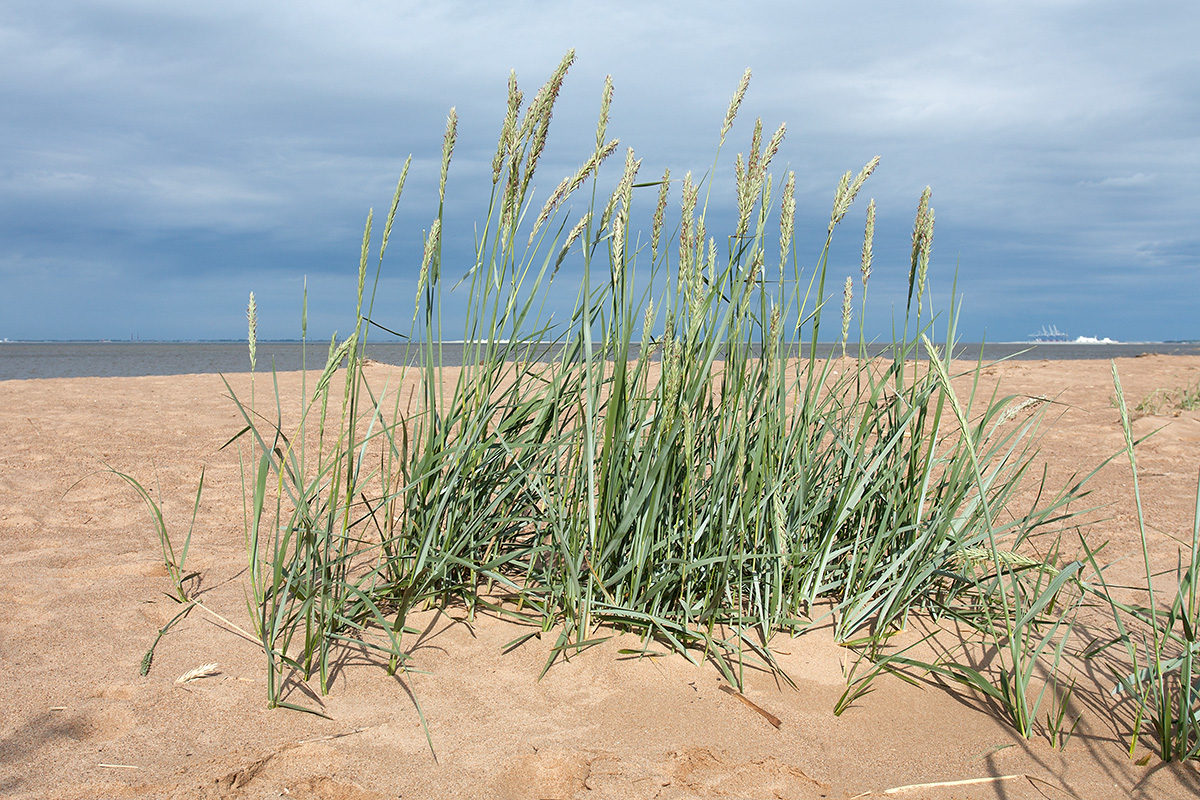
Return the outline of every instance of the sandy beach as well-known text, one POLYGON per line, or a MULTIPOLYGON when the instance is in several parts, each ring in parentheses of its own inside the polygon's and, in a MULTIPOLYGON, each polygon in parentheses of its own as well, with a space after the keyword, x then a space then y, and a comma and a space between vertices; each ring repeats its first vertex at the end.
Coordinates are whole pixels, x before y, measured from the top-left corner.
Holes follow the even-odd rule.
MULTIPOLYGON (((177 612, 150 515, 135 493, 103 467, 135 475, 162 502, 171 532, 185 533, 202 467, 206 485, 186 567, 199 572, 203 604, 238 625, 247 626, 242 484, 237 451, 220 447, 241 427, 236 409, 216 374, 166 377, 0 381, 0 695, 0 795, 19 798, 321 798, 325 800, 462 797, 529 798, 1070 798, 1200 796, 1200 767, 1161 763, 1143 743, 1129 756, 1127 717, 1097 711, 1113 683, 1101 669, 1080 672, 1076 693, 1082 721, 1063 751, 1041 737, 1024 740, 976 694, 921 676, 914 686, 887 675, 840 717, 832 713, 854 656, 821 627, 798 638, 777 637, 771 645, 796 688, 765 672, 748 672, 743 697, 781 721, 779 726, 726 690, 718 670, 674 656, 638 658, 619 651, 642 646, 635 636, 620 636, 555 665, 538 680, 553 641, 547 636, 504 650, 525 628, 481 614, 469 621, 461 610, 422 613, 409 621, 424 632, 408 639, 414 671, 393 676, 356 652, 341 661, 325 698, 296 687, 296 698, 322 707, 330 719, 266 706, 263 652, 209 614, 196 610, 161 639, 147 677, 138 668, 155 635, 177 612), (217 674, 180 684, 178 676, 212 662, 217 674), (428 721, 432 753, 415 700, 428 721)), ((1094 469, 1124 446, 1108 361, 1025 361, 984 368, 983 381, 999 381, 1002 393, 1052 397, 1038 459, 1053 490, 1094 469)), ((1190 539, 1200 464, 1200 411, 1166 412, 1134 419, 1135 435, 1159 431, 1137 450, 1156 566, 1174 568, 1178 539, 1190 539)), ((1141 558, 1128 461, 1119 457, 1090 479, 1088 541, 1111 543, 1103 552, 1114 582, 1137 579, 1141 558)), ((1130 405, 1158 390, 1194 385, 1200 377, 1200 356, 1145 356, 1116 362, 1130 405)), ((300 373, 279 376, 284 397, 299 397, 300 373)), ((249 375, 227 376, 238 394, 249 394, 249 375)), ((370 378, 381 383, 387 367, 374 365, 370 378)))

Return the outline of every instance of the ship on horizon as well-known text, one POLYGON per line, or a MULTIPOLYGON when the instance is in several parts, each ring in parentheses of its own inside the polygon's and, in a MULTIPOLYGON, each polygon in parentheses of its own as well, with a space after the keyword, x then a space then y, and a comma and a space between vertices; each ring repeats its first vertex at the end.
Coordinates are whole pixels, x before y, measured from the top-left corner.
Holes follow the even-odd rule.
POLYGON ((1051 342, 1070 342, 1069 334, 1061 331, 1054 324, 1047 326, 1044 325, 1038 332, 1030 335, 1029 340, 1032 342, 1046 343, 1051 342))

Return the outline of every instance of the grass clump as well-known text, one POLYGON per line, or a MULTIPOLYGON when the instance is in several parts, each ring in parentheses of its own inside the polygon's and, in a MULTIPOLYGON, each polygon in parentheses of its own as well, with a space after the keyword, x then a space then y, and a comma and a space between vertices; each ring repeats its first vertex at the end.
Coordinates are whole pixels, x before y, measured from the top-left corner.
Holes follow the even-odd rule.
MULTIPOLYGON (((979 369, 961 375, 933 338, 954 343, 957 308, 935 318, 926 285, 935 223, 928 188, 918 200, 902 326, 881 358, 867 359, 864 338, 852 342, 853 279, 830 275, 832 239, 879 161, 846 173, 835 191, 823 246, 806 257, 795 249, 795 174, 777 182, 769 170, 786 132, 754 122, 748 149, 734 158, 737 219, 719 238, 709 230, 708 202, 724 145, 747 89, 748 71, 728 107, 710 177, 641 179, 639 158, 628 148, 613 191, 602 191, 598 173, 619 148, 606 134, 612 83, 605 83, 594 147, 543 202, 531 188, 571 53, 527 104, 513 77, 493 166, 490 204, 476 234, 474 259, 453 275, 443 258, 445 189, 458 122, 451 110, 444 139, 437 210, 426 232, 409 342, 420 383, 411 404, 368 381, 363 365, 375 299, 365 290, 372 262, 377 280, 408 170, 405 166, 377 246, 369 216, 361 251, 354 330, 331 343, 324 371, 304 398, 298 428, 285 432, 277 390, 271 411, 240 400, 243 428, 249 608, 267 660, 269 703, 288 707, 287 678, 317 676, 326 692, 331 663, 347 646, 375 652, 391 671, 407 668, 406 615, 431 603, 460 603, 527 623, 530 636, 554 632, 552 664, 621 630, 633 630, 691 659, 711 661, 737 686, 748 666, 778 669, 767 643, 778 631, 802 632, 824 608, 832 609, 836 637, 874 661, 866 676, 852 681, 842 708, 866 691, 880 669, 926 668, 960 679, 1000 704, 1023 735, 1031 735, 1046 689, 1030 700, 1039 663, 1054 674, 1061 660, 1082 562, 1059 564, 1057 547, 1030 559, 1033 537, 1062 525, 1079 484, 1019 509, 1016 500, 1032 462, 1040 411, 1021 420, 1016 399, 978 392, 979 369), (1000 655, 998 678, 949 657, 929 664, 886 649, 914 614, 963 622, 1000 655), (443 368, 443 301, 456 280, 465 293, 463 367, 443 368), (816 358, 829 280, 843 289, 840 361, 816 358), (571 315, 556 319, 544 312, 552 283, 568 271, 581 282, 571 315), (637 230, 644 215, 650 218, 649 248, 637 230), (669 222, 668 198, 678 191, 678 210, 669 222)), ((864 302, 873 265, 875 203, 868 203, 859 273, 864 302)), ((1052 689, 1047 725, 1062 731, 1064 699, 1052 689)))
POLYGON ((1174 389, 1157 389, 1137 403, 1133 408, 1136 413, 1149 416, 1157 416, 1169 412, 1177 415, 1182 411, 1192 411, 1200 409, 1200 380, 1196 384, 1178 387, 1174 389))
POLYGON ((1164 591, 1155 587, 1155 579, 1164 577, 1152 567, 1131 422, 1115 363, 1112 370, 1115 392, 1130 467, 1142 555, 1145 604, 1118 601, 1105 580, 1102 570, 1096 565, 1097 593, 1108 603, 1118 635, 1113 640, 1091 650, 1093 655, 1113 646, 1123 649, 1132 670, 1119 678, 1116 693, 1132 697, 1135 711, 1129 747, 1131 756, 1147 727, 1159 754, 1164 761, 1195 759, 1200 755, 1200 567, 1200 486, 1190 540, 1181 543, 1173 584, 1164 591))

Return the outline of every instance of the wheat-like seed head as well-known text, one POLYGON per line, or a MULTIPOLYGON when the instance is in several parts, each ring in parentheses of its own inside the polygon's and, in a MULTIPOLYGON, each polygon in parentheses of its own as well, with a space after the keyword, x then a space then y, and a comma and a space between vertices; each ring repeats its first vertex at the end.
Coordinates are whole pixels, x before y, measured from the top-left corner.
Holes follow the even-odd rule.
MULTIPOLYGON (((623 175, 616 188, 608 200, 601 216, 600 225, 601 229, 607 228, 617 208, 618 202, 624 199, 628 186, 632 186, 633 177, 636 173, 640 161, 634 162, 632 148, 628 148, 625 167, 623 175)), ((626 205, 626 217, 629 209, 626 205)))
POLYGON ((551 280, 554 277, 574 242, 578 239, 588 224, 591 220, 591 211, 583 216, 571 230, 564 244, 561 248, 551 275, 551 280))
POLYGON ((643 325, 640 343, 641 348, 643 348, 644 356, 648 358, 652 353, 653 349, 646 350, 645 348, 652 347, 652 330, 655 317, 655 312, 653 299, 651 299, 648 304, 644 314, 643 325))
POLYGON ((874 171, 878 166, 881 158, 877 155, 870 160, 860 171, 853 180, 849 188, 849 201, 851 204, 867 179, 874 171))
POLYGON ((786 124, 781 123, 768 142, 758 166, 761 181, 768 167, 780 148, 786 133, 786 124))
POLYGON ((431 263, 440 240, 441 219, 437 218, 432 223, 426 238, 417 289, 418 295, 424 289, 429 278, 431 263))
POLYGON ((667 319, 667 328, 662 339, 662 381, 661 381, 663 405, 662 413, 668 428, 673 420, 678 407, 678 396, 682 372, 679 356, 681 347, 673 329, 673 314, 668 310, 667 319))
POLYGON ((912 261, 914 265, 916 264, 920 253, 922 238, 925 230, 925 218, 928 212, 928 206, 931 194, 931 189, 928 185, 923 191, 920 198, 916 215, 912 237, 912 261))
POLYGON ((780 227, 780 261, 781 269, 786 263, 791 243, 794 233, 794 227, 796 207, 795 194, 795 172, 790 170, 783 190, 781 206, 780 227))
POLYGON ((401 172, 395 191, 392 203, 390 207, 389 212, 380 246, 379 257, 381 262, 385 251, 386 251, 399 202, 407 177, 408 172, 412 161, 411 153, 406 160, 401 172))
POLYGON ((841 178, 835 192, 835 198, 831 213, 831 217, 828 228, 830 234, 836 226, 841 220, 850 204, 846 201, 846 195, 850 184, 852 172, 846 171, 841 178))
POLYGON ((614 89, 611 75, 606 75, 602 94, 600 114, 597 128, 596 143, 596 149, 600 150, 604 144, 609 117, 610 107, 614 92, 614 89))
POLYGON ((749 155, 747 159, 746 171, 748 179, 753 181, 757 175, 758 169, 758 164, 762 155, 760 151, 762 144, 762 122, 761 118, 756 118, 753 130, 749 155))
POLYGON ((657 261, 657 253, 663 225, 669 190, 670 171, 668 167, 664 172, 660 186, 657 204, 652 223, 652 263, 657 261))
POLYGON ((631 205, 633 184, 640 168, 641 159, 634 159, 634 148, 628 148, 624 171, 619 186, 621 200, 626 216, 628 217, 631 205))
MULTIPOLYGON (((757 286, 761 278, 765 276, 765 262, 763 253, 760 248, 756 248, 751 258, 750 269, 746 279, 747 286, 742 298, 743 309, 748 307, 752 293, 757 286)), ((713 271, 712 244, 710 239, 710 275, 713 271)))
POLYGON ((698 188, 693 184, 690 170, 685 175, 682 187, 680 240, 680 263, 679 267, 681 274, 686 274, 695 259, 695 211, 698 198, 698 188))
POLYGON ((600 221, 600 227, 601 231, 609 227, 612 218, 617 206, 618 195, 614 192, 609 198, 601 214, 600 221))
POLYGON ((725 119, 721 128, 720 143, 723 143, 731 127, 745 96, 751 76, 751 71, 748 67, 745 71, 733 96, 728 107, 725 119))
POLYGON ((501 202, 499 229, 503 235, 511 222, 513 215, 513 210, 517 202, 517 193, 519 189, 519 174, 516 167, 510 163, 508 177, 501 202))
POLYGON ((673 337, 666 339, 664 347, 664 376, 667 400, 672 411, 678 407, 677 401, 683 377, 682 358, 683 345, 677 338, 673 337))
POLYGON ((689 253, 686 263, 686 269, 681 269, 680 276, 683 280, 689 323, 689 331, 697 328, 700 314, 704 301, 704 294, 702 270, 694 253, 689 253))
POLYGON ((599 167, 616 149, 619 144, 619 139, 614 139, 607 142, 604 146, 594 154, 576 174, 572 180, 568 193, 572 192, 579 188, 591 173, 599 167))
POLYGON ((1003 565, 1012 568, 1037 568, 1050 574, 1057 575, 1059 571, 1046 562, 1032 558, 1011 550, 992 549, 988 547, 964 547, 956 552, 952 557, 953 561, 961 565, 973 567, 980 564, 991 563, 997 560, 1003 565))
POLYGON ((619 199, 621 210, 614 220, 612 230, 613 254, 613 275, 614 287, 623 281, 625 236, 629 220, 633 183, 642 162, 634 158, 634 150, 628 147, 624 171, 610 202, 610 207, 619 199))
POLYGON ((358 273, 357 290, 357 311, 361 313, 362 302, 363 300, 367 265, 370 247, 373 222, 373 209, 370 209, 364 230, 360 253, 360 261, 358 273))
POLYGON ((998 425, 1012 420, 1028 409, 1033 408, 1050 400, 1044 395, 1030 396, 1017 405, 1009 405, 1000 416, 998 420, 998 425))
POLYGON ((215 662, 206 664, 189 671, 178 677, 175 682, 181 684, 218 674, 218 663, 215 662))
POLYGON ((523 96, 518 88, 515 70, 510 72, 508 87, 508 99, 506 115, 499 138, 497 151, 492 162, 493 174, 493 186, 498 183, 505 159, 514 143, 517 131, 516 124, 523 96))
POLYGON ((701 324, 704 308, 707 298, 707 292, 704 285, 702 260, 704 255, 704 241, 701 234, 698 238, 697 250, 689 254, 687 271, 680 274, 685 278, 686 301, 688 305, 689 323, 688 330, 690 334, 698 330, 701 324))
POLYGON ((912 245, 910 265, 910 272, 908 278, 910 303, 913 289, 918 283, 918 275, 926 230, 926 218, 928 214, 931 188, 927 185, 921 194, 912 234, 912 245))
POLYGON ((528 112, 533 120, 532 139, 520 191, 523 197, 536 170, 537 164, 544 149, 552 116, 553 108, 559 94, 565 75, 575 59, 574 49, 570 49, 548 81, 539 91, 528 112))
POLYGON ((573 177, 568 176, 563 179, 549 197, 535 221, 529 236, 528 244, 532 245, 535 237, 540 228, 566 196, 573 177))
POLYGON ((734 238, 739 240, 743 237, 747 229, 753 201, 752 194, 752 178, 744 160, 742 153, 737 153, 735 160, 735 169, 738 210, 738 218, 735 228, 734 238))
POLYGON ((929 207, 924 219, 924 229, 921 239, 921 246, 919 255, 918 278, 918 305, 919 307, 925 290, 933 236, 934 222, 934 209, 929 207))
MULTIPOLYGON (((528 243, 531 245, 539 229, 568 196, 578 189, 586 180, 615 150, 620 140, 614 139, 606 143, 604 147, 593 153, 574 175, 563 179, 550 196, 538 216, 529 237, 528 243)), ((507 216, 502 213, 502 218, 507 216)))
POLYGON ((875 201, 872 197, 868 204, 860 269, 862 285, 865 291, 872 270, 873 258, 873 238, 875 223, 875 216, 876 210, 875 201))
POLYGON ((759 205, 758 222, 760 228, 765 227, 766 222, 773 193, 773 185, 774 177, 769 174, 764 174, 763 178, 760 178, 759 185, 761 193, 761 199, 759 205))
POLYGON ((614 287, 620 285, 624 270, 624 253, 625 219, 623 215, 618 215, 613 222, 611 234, 612 250, 612 278, 614 287))
POLYGON ((256 361, 256 343, 257 311, 254 293, 250 291, 249 298, 249 302, 247 310, 248 328, 248 336, 249 354, 252 373, 255 369, 256 361))
POLYGON ((849 331, 852 314, 853 286, 853 279, 847 275, 844 285, 842 312, 842 328, 841 332, 842 348, 843 357, 845 357, 847 340, 849 331))
POLYGON ((850 171, 846 172, 839 183, 835 196, 835 200, 829 228, 830 234, 843 218, 849 209, 862 186, 878 165, 880 160, 878 156, 874 156, 860 171, 852 180, 850 171))
POLYGON ((449 111, 444 139, 439 188, 439 203, 444 203, 446 183, 449 165, 451 160, 456 140, 457 130, 457 115, 456 110, 453 106, 449 111))

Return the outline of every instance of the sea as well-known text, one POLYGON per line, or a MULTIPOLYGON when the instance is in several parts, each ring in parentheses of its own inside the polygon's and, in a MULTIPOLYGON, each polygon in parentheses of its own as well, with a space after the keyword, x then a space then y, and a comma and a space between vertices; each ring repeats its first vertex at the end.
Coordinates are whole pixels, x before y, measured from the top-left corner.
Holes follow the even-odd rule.
MULTIPOLYGON (((231 374, 251 371, 247 342, 18 342, 0 341, 0 380, 94 377, 129 377, 216 373, 231 374)), ((1157 342, 1131 343, 1105 341, 1097 342, 1042 342, 960 343, 955 346, 955 357, 988 362, 1003 360, 1071 360, 1134 357, 1146 354, 1200 355, 1200 342, 1157 342)), ((328 345, 294 341, 258 342, 256 368, 260 371, 288 371, 323 368, 328 354, 328 345)), ((367 357, 376 361, 396 365, 417 363, 421 348, 404 343, 368 343, 367 357)), ((442 343, 441 362, 448 367, 462 365, 464 354, 463 343, 442 343)), ((818 356, 841 355, 840 344, 818 344, 818 356)), ((887 348, 876 345, 869 350, 874 356, 887 348)), ((549 348, 543 354, 548 361, 557 351, 549 348)), ((808 345, 799 348, 802 355, 808 356, 808 345)))

